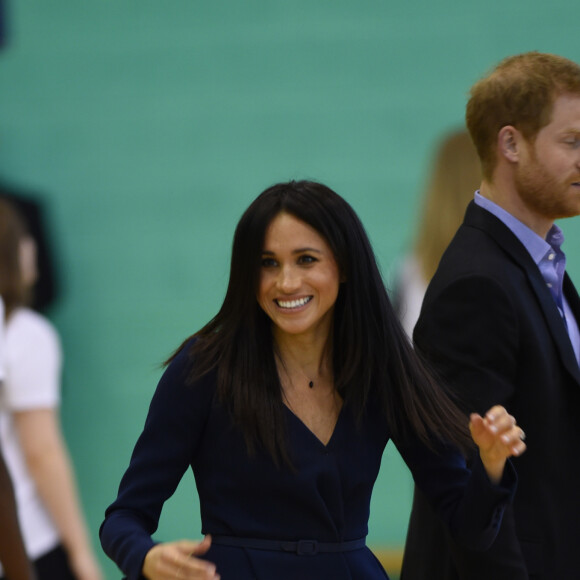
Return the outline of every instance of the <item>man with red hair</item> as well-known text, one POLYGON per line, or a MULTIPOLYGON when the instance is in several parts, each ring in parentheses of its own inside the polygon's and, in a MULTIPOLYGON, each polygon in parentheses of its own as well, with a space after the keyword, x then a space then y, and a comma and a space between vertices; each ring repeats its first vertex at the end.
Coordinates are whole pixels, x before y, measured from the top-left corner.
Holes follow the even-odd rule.
POLYGON ((580 299, 565 269, 566 259, 561 247, 565 237, 554 220, 580 215, 580 65, 556 55, 532 52, 506 58, 490 74, 472 86, 465 119, 482 164, 482 183, 466 213, 463 223, 446 251, 429 286, 414 334, 415 346, 426 356, 465 406, 466 412, 486 409, 491 402, 503 404, 518 420, 528 437, 528 453, 515 462, 519 483, 512 511, 506 513, 499 536, 490 550, 483 553, 465 551, 445 537, 423 496, 416 490, 407 540, 402 579, 533 580, 574 580, 580 577, 577 560, 580 531, 580 462, 576 456, 580 437, 580 332, 580 299))

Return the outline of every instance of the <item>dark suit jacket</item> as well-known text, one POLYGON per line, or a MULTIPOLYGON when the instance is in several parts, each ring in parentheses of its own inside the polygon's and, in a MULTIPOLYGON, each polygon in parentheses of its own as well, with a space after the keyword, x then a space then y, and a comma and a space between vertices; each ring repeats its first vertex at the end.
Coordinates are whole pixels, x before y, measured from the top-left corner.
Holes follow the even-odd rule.
MULTIPOLYGON (((580 462, 578 456, 580 441, 580 371, 563 321, 538 268, 523 245, 499 219, 471 202, 464 221, 443 257, 425 296, 422 312, 414 333, 415 345, 432 363, 443 379, 461 398, 466 411, 483 412, 495 404, 504 405, 527 434, 528 451, 515 461, 519 482, 512 512, 506 515, 500 534, 490 550, 482 555, 461 550, 445 537, 424 498, 416 491, 407 540, 402 580, 461 578, 467 580, 513 580, 527 578, 553 580, 579 579, 578 557, 580 553, 580 462)), ((565 276, 564 291, 576 318, 580 321, 580 300, 570 278, 565 276)))

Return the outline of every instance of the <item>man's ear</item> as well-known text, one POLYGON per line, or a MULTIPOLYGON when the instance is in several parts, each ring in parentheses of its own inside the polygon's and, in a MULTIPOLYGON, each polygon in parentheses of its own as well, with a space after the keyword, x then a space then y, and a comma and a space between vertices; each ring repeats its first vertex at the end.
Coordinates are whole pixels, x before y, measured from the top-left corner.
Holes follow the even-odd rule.
POLYGON ((522 145, 522 141, 523 137, 519 131, 514 127, 510 125, 502 127, 498 134, 498 154, 502 156, 511 163, 515 163, 519 161, 520 153, 520 149, 522 145))

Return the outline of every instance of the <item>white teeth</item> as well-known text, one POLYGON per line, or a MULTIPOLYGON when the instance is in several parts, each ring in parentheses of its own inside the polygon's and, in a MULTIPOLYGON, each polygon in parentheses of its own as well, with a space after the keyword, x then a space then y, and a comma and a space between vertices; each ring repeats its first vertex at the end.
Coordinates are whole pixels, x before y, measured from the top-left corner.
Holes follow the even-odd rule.
POLYGON ((277 304, 282 308, 286 308, 290 309, 299 307, 304 305, 310 301, 312 297, 308 296, 300 299, 288 301, 276 300, 277 304))

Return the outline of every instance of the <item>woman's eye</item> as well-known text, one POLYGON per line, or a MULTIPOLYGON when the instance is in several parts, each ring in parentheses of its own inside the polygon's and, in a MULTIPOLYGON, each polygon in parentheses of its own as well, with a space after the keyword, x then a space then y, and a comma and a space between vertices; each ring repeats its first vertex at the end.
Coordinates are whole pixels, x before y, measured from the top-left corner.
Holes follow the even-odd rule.
POLYGON ((301 255, 298 260, 300 264, 310 264, 315 262, 318 260, 314 257, 309 255, 301 255))
POLYGON ((268 268, 276 266, 276 262, 273 258, 267 257, 263 257, 261 263, 262 267, 268 268))

